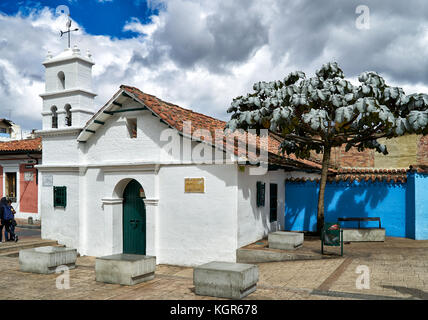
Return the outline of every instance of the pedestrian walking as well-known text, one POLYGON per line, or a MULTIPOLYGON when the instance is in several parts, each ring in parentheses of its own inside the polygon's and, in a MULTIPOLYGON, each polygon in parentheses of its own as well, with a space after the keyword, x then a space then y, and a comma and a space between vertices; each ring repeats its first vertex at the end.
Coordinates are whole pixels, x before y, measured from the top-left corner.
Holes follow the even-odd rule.
MULTIPOLYGON (((11 208, 8 204, 6 198, 2 198, 0 201, 0 213, 1 225, 3 225, 4 226, 6 231, 9 235, 10 239, 11 239, 17 243, 18 239, 11 228, 12 224, 13 219, 14 221, 14 216, 12 212, 11 208)), ((8 240, 6 237, 6 241, 8 240)))
MULTIPOLYGON (((3 234, 4 222, 4 211, 3 207, 7 205, 7 200, 6 198, 2 198, 0 201, 0 244, 2 241, 3 234)), ((7 242, 7 237, 5 237, 5 238, 7 242)))
POLYGON ((12 205, 12 202, 9 198, 7 201, 8 206, 10 209, 14 217, 11 222, 10 228, 12 232, 15 236, 15 238, 13 239, 6 229, 5 232, 5 240, 6 242, 10 241, 14 241, 16 242, 18 241, 18 237, 15 232, 15 228, 17 224, 15 217, 16 212, 12 205))

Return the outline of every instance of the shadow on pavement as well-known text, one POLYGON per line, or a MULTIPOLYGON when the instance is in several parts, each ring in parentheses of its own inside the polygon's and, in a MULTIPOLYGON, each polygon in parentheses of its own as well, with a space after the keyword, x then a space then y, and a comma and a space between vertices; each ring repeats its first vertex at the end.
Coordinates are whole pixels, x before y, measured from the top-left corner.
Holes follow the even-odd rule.
POLYGON ((414 298, 420 298, 418 299, 428 300, 428 292, 423 291, 418 289, 413 288, 409 288, 405 287, 397 286, 384 285, 383 287, 388 289, 392 289, 402 294, 410 295, 414 298))

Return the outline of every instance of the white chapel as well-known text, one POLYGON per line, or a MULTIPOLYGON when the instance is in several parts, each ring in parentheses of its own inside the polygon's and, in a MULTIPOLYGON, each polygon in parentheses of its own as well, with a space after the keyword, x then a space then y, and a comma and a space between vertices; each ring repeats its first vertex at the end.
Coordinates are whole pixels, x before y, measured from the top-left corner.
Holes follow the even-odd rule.
MULTIPOLYGON (((55 56, 50 53, 43 64, 46 69, 46 92, 41 95, 43 102, 43 129, 36 134, 42 138, 43 152, 43 164, 39 166, 39 208, 42 224, 42 237, 76 249, 80 254, 97 257, 121 253, 130 253, 156 256, 157 263, 190 266, 217 260, 235 262, 237 249, 263 238, 270 232, 284 229, 284 180, 291 177, 319 177, 320 164, 279 156, 277 152, 281 139, 269 133, 267 151, 269 155, 266 172, 254 174, 254 168, 260 168, 249 151, 236 148, 223 148, 214 143, 214 133, 224 131, 224 122, 161 100, 134 87, 121 85, 104 106, 94 106, 95 93, 92 88, 92 69, 94 62, 89 52, 84 53, 74 46, 55 56)), ((250 140, 249 134, 238 137, 250 140)))

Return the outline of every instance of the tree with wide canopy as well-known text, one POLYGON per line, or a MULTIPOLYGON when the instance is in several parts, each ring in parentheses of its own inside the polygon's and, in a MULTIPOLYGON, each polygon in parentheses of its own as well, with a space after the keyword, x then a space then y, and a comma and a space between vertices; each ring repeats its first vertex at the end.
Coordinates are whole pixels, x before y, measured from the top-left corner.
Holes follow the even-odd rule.
POLYGON ((428 134, 428 94, 414 94, 406 95, 402 88, 388 86, 383 78, 375 72, 364 72, 359 77, 359 85, 355 85, 345 79, 343 72, 335 61, 323 65, 313 78, 307 78, 304 72, 299 71, 290 73, 285 79, 271 82, 259 82, 253 85, 254 92, 235 98, 227 112, 233 114, 225 129, 233 132, 237 129, 268 129, 284 138, 279 151, 303 159, 309 159, 312 151, 323 154, 318 204, 317 227, 318 233, 324 225, 324 196, 332 148, 344 146, 346 151, 356 147, 361 152, 367 149, 373 149, 385 155, 389 154, 386 146, 379 143, 378 139, 385 138, 389 139, 407 134, 428 134))

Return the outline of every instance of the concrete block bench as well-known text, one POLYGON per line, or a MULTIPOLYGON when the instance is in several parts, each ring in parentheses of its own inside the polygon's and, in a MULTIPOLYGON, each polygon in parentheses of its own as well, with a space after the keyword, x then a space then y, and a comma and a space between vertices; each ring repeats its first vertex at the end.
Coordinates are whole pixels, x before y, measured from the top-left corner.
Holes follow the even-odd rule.
POLYGON ((268 235, 268 240, 269 248, 287 250, 294 250, 302 246, 304 241, 304 233, 286 232, 278 231, 280 232, 275 232, 268 235))
POLYGON ((19 259, 20 271, 43 274, 51 274, 56 272, 57 267, 62 266, 66 266, 70 269, 74 269, 77 257, 77 250, 68 248, 47 246, 48 247, 43 247, 21 250, 19 253, 19 259))
POLYGON ((223 262, 211 262, 194 268, 193 280, 195 287, 195 293, 198 295, 234 299, 241 299, 247 296, 256 290, 257 283, 259 278, 258 269, 257 265, 223 262))
POLYGON ((385 229, 381 228, 353 229, 348 228, 350 229, 343 229, 343 241, 346 242, 384 242, 385 240, 386 233, 385 229))
POLYGON ((155 275, 156 261, 156 257, 150 256, 127 254, 119 254, 115 255, 97 258, 95 267, 96 275, 96 281, 113 284, 130 285, 136 285, 136 284, 154 279, 155 275))

